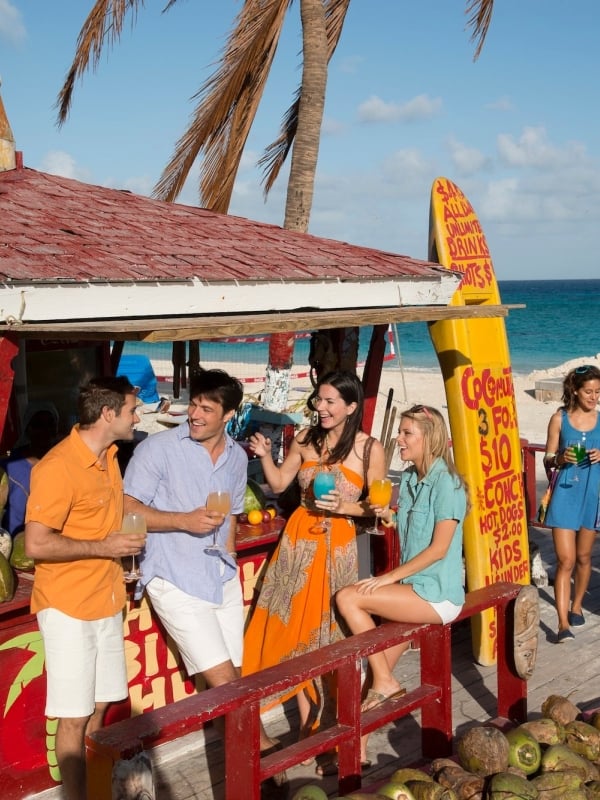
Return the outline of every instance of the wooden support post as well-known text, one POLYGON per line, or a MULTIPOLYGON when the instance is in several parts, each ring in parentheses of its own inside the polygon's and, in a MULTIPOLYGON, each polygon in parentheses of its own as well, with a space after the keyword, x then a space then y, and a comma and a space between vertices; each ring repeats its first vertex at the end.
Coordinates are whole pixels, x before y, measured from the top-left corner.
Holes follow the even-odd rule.
POLYGON ((185 342, 178 341, 174 341, 172 347, 173 379, 173 395, 174 399, 179 399, 181 391, 181 386, 185 387, 185 342), (183 374, 183 381, 182 378, 182 372, 183 374))
POLYGON ((387 324, 374 325, 362 379, 365 397, 365 402, 363 418, 363 429, 368 433, 372 432, 377 401, 386 343, 387 324))
POLYGON ((260 789, 261 777, 260 744, 259 726, 260 722, 260 704, 257 700, 243 703, 225 717, 225 763, 226 785, 225 800, 239 800, 243 798, 247 800, 260 800, 261 793, 260 789))
POLYGON ((200 344, 198 340, 190 340, 188 344, 189 352, 188 370, 190 381, 193 376, 198 374, 201 370, 200 363, 200 344))
POLYGON ((538 509, 537 500, 536 469, 536 450, 529 446, 529 442, 525 439, 520 440, 523 458, 524 482, 524 492, 526 512, 528 521, 537 523, 537 513, 538 509))
POLYGON ((14 377, 14 371, 12 363, 18 352, 18 344, 16 338, 9 334, 0 337, 0 448, 0 452, 4 453, 12 443, 11 439, 15 432, 11 430, 7 424, 9 407, 13 387, 14 377))
POLYGON ((426 643, 422 643, 420 655, 421 661, 421 683, 439 686, 441 690, 441 697, 436 703, 423 705, 421 712, 422 753, 425 758, 432 758, 452 755, 452 694, 451 683, 452 669, 451 646, 451 625, 432 625, 427 632, 426 643))
POLYGON ((112 375, 116 375, 120 360, 123 352, 124 346, 124 341, 119 340, 115 341, 110 352, 110 369, 112 375))
POLYGON ((497 689, 498 701, 497 708, 499 717, 521 723, 527 720, 527 682, 517 675, 514 664, 514 611, 515 598, 496 607, 497 640, 497 689))

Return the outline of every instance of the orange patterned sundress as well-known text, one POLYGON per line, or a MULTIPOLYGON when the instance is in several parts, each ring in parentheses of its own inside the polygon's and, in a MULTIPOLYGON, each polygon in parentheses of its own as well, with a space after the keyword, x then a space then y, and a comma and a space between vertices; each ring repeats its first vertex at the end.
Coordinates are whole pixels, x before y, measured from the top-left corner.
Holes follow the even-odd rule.
MULTIPOLYGON (((305 461, 297 475, 302 492, 302 504, 291 515, 268 565, 256 604, 245 633, 242 674, 247 675, 344 638, 332 598, 339 589, 358 580, 358 562, 355 527, 353 519, 334 515, 328 518, 331 524, 328 532, 312 532, 323 518, 322 512, 313 507, 312 479, 320 467, 317 461, 305 461)), ((329 467, 336 475, 336 487, 345 501, 356 502, 362 493, 363 478, 343 465, 336 464, 329 467)), ((305 688, 312 702, 318 702, 317 687, 306 682, 270 699, 262 707, 266 709, 286 700, 305 688)))

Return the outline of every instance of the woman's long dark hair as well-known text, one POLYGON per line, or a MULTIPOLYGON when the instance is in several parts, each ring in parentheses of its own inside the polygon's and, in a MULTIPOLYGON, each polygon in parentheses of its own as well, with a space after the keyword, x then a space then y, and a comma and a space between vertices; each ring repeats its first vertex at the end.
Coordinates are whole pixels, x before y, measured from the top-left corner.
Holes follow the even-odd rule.
MULTIPOLYGON (((331 463, 341 463, 346 459, 354 447, 356 435, 361 429, 364 407, 364 394, 361 381, 355 373, 348 371, 337 370, 328 373, 320 378, 313 392, 307 402, 309 408, 315 412, 314 401, 323 386, 331 386, 337 390, 346 404, 357 403, 356 408, 346 419, 346 423, 339 440, 331 453, 327 453, 326 462, 331 463)), ((326 434, 319 422, 308 428, 300 441, 301 445, 311 445, 322 459, 326 434)))
POLYGON ((600 380, 600 370, 593 365, 583 365, 571 370, 565 377, 563 383, 563 397, 562 395, 563 408, 567 411, 573 411, 577 404, 576 392, 587 382, 593 380, 600 380))

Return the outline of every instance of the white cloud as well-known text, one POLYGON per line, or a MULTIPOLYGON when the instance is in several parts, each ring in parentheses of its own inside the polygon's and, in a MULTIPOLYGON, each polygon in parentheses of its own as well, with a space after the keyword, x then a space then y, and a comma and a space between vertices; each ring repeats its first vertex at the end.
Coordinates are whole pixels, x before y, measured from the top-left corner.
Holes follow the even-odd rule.
POLYGON ((544 128, 529 127, 524 129, 519 138, 504 133, 497 137, 498 154, 501 168, 508 168, 512 174, 502 180, 490 183, 484 196, 484 215, 497 221, 547 224, 559 221, 585 223, 593 220, 600 221, 600 164, 597 159, 591 156, 581 142, 571 141, 559 146, 550 141, 544 128))
POLYGON ((503 96, 490 103, 485 105, 484 108, 497 111, 505 112, 514 110, 514 105, 508 96, 503 96))
POLYGON ((0 0, 0 37, 16 43, 23 41, 27 35, 26 29, 22 19, 20 11, 8 0, 0 0))
POLYGON ((42 160, 41 171, 60 176, 86 182, 90 182, 90 174, 89 170, 79 167, 71 155, 63 151, 48 151, 42 160))
POLYGON ((346 126, 341 122, 332 118, 324 118, 322 124, 321 131, 322 135, 329 136, 338 136, 342 134, 346 131, 346 126))
POLYGON ((257 163, 260 157, 258 151, 251 149, 244 149, 241 156, 239 168, 238 173, 244 171, 255 170, 257 166, 257 163))
POLYGON ((594 182, 584 187, 578 184, 576 177, 561 172, 545 177, 543 181, 531 180, 530 176, 512 177, 490 182, 481 196, 480 205, 482 219, 519 225, 523 232, 529 224, 550 225, 554 235, 558 232, 557 223, 573 223, 582 224, 596 220, 595 225, 600 221, 598 211, 600 200, 600 174, 597 170, 594 182))
POLYGON ((155 182, 148 176, 141 176, 139 177, 130 177, 125 180, 120 182, 118 186, 112 181, 103 184, 108 187, 115 186, 115 188, 124 189, 143 196, 151 196, 155 182))
POLYGON ((508 134, 499 134, 497 138, 497 146, 500 159, 505 165, 513 167, 548 167, 572 158, 580 148, 578 144, 569 145, 562 152, 548 141, 545 127, 526 127, 518 139, 508 134))
POLYGON ((413 187, 421 188, 423 180, 429 181, 431 174, 435 172, 435 168, 431 161, 425 158, 417 148, 406 148, 394 152, 382 162, 382 174, 385 180, 395 183, 403 195, 413 187))
POLYGON ((403 104, 395 103, 387 103, 377 96, 373 95, 358 107, 358 117, 361 122, 388 122, 392 121, 411 122, 430 118, 440 113, 442 106, 442 98, 432 98, 427 95, 419 95, 403 104))
POLYGON ((471 175, 482 170, 491 168, 491 158, 487 156, 479 150, 475 148, 469 147, 451 137, 447 142, 447 149, 449 150, 451 159, 458 173, 463 176, 471 175))
POLYGON ((358 70, 359 66, 365 61, 364 57, 360 56, 349 56, 341 59, 337 65, 337 69, 341 72, 347 74, 355 74, 358 70))

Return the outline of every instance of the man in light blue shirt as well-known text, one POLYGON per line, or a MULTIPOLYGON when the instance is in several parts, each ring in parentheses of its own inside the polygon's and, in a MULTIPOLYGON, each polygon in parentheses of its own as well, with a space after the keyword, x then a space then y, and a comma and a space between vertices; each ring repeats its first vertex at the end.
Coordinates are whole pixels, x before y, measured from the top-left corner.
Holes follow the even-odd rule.
MULTIPOLYGON (((135 596, 146 590, 154 610, 177 645, 189 675, 201 674, 209 687, 219 686, 239 677, 242 660, 244 616, 242 590, 237 571, 235 547, 236 515, 242 512, 247 478, 247 455, 226 431, 226 426, 242 402, 244 389, 239 381, 222 370, 203 370, 191 379, 188 421, 171 430, 151 435, 137 446, 127 468, 124 479, 125 512, 143 513, 147 522, 148 536, 141 562, 142 577, 135 596), (228 492, 230 499, 230 513, 207 510, 209 493, 228 492)), ((261 750, 274 746, 261 728, 261 750)))

